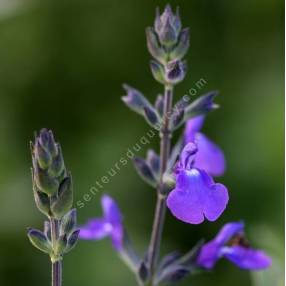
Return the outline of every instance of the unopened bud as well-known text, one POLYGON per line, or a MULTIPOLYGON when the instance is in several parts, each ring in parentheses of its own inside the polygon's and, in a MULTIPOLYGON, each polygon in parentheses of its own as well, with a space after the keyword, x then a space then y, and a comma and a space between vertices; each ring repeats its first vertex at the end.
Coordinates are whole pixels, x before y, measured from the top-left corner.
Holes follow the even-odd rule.
POLYGON ((42 145, 41 146, 40 141, 41 140, 37 139, 34 146, 34 154, 35 158, 42 169, 48 169, 52 161, 52 157, 50 153, 44 149, 42 145))
POLYGON ((31 243, 37 248, 43 252, 48 253, 52 252, 51 251, 51 245, 48 240, 44 233, 36 229, 35 229, 29 228, 31 229, 28 229, 27 235, 31 243))
POLYGON ((176 44, 180 30, 181 30, 181 23, 178 8, 176 15, 172 12, 170 5, 167 5, 162 15, 160 15, 159 9, 157 9, 156 14, 156 16, 154 26, 157 33, 159 37, 161 44, 167 47, 170 47, 176 44))
POLYGON ((208 112, 218 108, 219 107, 218 105, 214 103, 214 97, 217 96, 218 92, 216 91, 212 91, 202 96, 201 96, 190 104, 190 105, 186 107, 185 112, 185 120, 190 119, 188 118, 196 117, 196 116, 208 113, 208 112))
POLYGON ((158 178, 159 177, 160 167, 160 157, 156 154, 154 150, 150 149, 149 149, 147 153, 146 163, 147 161, 147 163, 150 167, 153 174, 154 175, 158 178))
POLYGON ((144 159, 137 157, 136 156, 133 160, 134 165, 136 170, 139 175, 144 181, 148 183, 152 186, 155 187, 157 183, 155 178, 153 174, 151 169, 144 159))
POLYGON ((180 61, 171 61, 173 62, 169 62, 166 67, 166 81, 171 84, 176 84, 180 82, 184 79, 186 72, 186 65, 184 62, 180 61))
POLYGON ((67 245, 65 251, 65 253, 69 252, 76 244, 77 243, 80 231, 79 229, 77 230, 76 230, 70 235, 69 236, 67 241, 67 245))
POLYGON ((122 99, 125 104, 131 109, 136 112, 142 115, 144 115, 144 108, 152 106, 150 103, 144 96, 141 92, 134 88, 126 84, 124 84, 123 87, 127 93, 127 95, 123 96, 122 99))
POLYGON ((61 219, 65 213, 66 213, 71 209, 73 201, 73 197, 72 184, 71 177, 66 177, 62 182, 59 188, 58 196, 51 206, 51 210, 56 219, 61 219))
POLYGON ((189 48, 189 28, 186 28, 182 30, 179 36, 178 44, 173 48, 169 55, 170 60, 181 60, 186 54, 189 48))
POLYGON ((56 156, 57 152, 56 144, 54 138, 52 131, 45 128, 43 129, 41 129, 39 136, 39 141, 42 146, 46 149, 46 151, 50 153, 52 157, 56 156))
POLYGON ((76 226, 76 216, 77 214, 76 209, 73 209, 68 212, 68 213, 64 215, 61 221, 60 229, 60 233, 61 235, 65 234, 69 234, 73 231, 76 226))
POLYGON ((160 123, 160 119, 155 109, 153 108, 145 107, 144 110, 144 116, 148 124, 152 127, 156 128, 156 126, 160 123))
POLYGON ((155 59, 162 63, 165 63, 167 59, 167 55, 168 56, 164 49, 160 45, 158 37, 153 28, 149 27, 146 30, 147 46, 150 53, 155 59))
POLYGON ((165 76, 165 71, 164 66, 157 62, 152 60, 150 63, 151 71, 156 81, 157 81, 162 84, 164 84, 166 83, 165 76))

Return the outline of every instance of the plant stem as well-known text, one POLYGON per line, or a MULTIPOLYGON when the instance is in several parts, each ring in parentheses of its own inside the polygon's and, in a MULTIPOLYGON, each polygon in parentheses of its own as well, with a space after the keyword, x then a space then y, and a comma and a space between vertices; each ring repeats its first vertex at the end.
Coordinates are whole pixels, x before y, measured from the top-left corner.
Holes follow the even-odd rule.
MULTIPOLYGON (((61 286, 62 284, 62 261, 60 260, 61 261, 52 262, 52 286, 61 286)), ((51 230, 51 238, 53 247, 54 249, 54 247, 59 235, 59 221, 53 218, 50 218, 51 230)))
POLYGON ((157 190, 157 200, 155 213, 152 231, 148 254, 150 270, 151 280, 151 286, 153 283, 153 278, 158 258, 160 251, 160 246, 165 217, 166 209, 166 196, 163 192, 163 176, 166 170, 170 151, 171 133, 169 128, 169 124, 170 114, 172 109, 173 91, 172 87, 168 86, 165 86, 164 103, 163 123, 160 132, 161 141, 160 144, 160 175, 159 184, 157 190))

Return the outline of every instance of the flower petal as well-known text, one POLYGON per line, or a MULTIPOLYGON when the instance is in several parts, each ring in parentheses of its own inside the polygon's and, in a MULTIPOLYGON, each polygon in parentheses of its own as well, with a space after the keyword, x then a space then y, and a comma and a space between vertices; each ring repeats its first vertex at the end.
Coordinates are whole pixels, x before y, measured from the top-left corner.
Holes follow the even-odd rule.
POLYGON ((174 216, 178 219, 183 221, 187 223, 195 224, 199 224, 203 222, 204 220, 204 216, 201 207, 200 203, 196 203, 200 200, 197 194, 195 194, 190 197, 190 195, 186 192, 182 190, 178 189, 174 189, 169 195, 167 199, 167 205, 170 210, 174 216))
POLYGON ((205 172, 201 170, 193 168, 192 170, 181 170, 177 176, 177 184, 175 189, 168 195, 167 202, 167 206, 175 217, 187 223, 196 224, 202 223, 204 220, 204 215, 208 220, 213 221, 219 217, 226 207, 228 200, 228 195, 227 190, 222 184, 215 184, 210 176, 205 172))
POLYGON ((195 158, 194 167, 204 170, 209 174, 213 176, 222 176, 225 171, 225 165, 226 165, 223 151, 203 134, 198 132, 195 136, 195 143, 196 143, 198 147, 198 151, 196 154, 195 158))
POLYGON ((185 144, 189 143, 190 142, 194 142, 195 138, 195 134, 200 131, 201 128, 203 124, 205 116, 203 115, 199 115, 201 116, 198 116, 188 120, 186 124, 186 126, 184 134, 185 144))
POLYGON ((220 252, 221 246, 217 243, 215 241, 211 241, 202 246, 202 247, 198 256, 197 261, 196 261, 198 265, 207 269, 212 269, 217 261, 220 257, 220 252))
POLYGON ((121 225, 122 223, 122 216, 120 211, 115 201, 109 196, 108 195, 104 195, 101 200, 101 202, 104 214, 105 219, 113 225, 121 225))
POLYGON ((260 250, 256 250, 251 248, 247 248, 239 246, 234 246, 232 247, 224 247, 222 250, 222 255, 235 264, 239 267, 243 269, 255 270, 259 270, 267 268, 271 265, 271 258, 264 253, 264 252, 260 250))
POLYGON ((119 208, 115 201, 109 196, 108 195, 104 195, 101 201, 105 219, 107 220, 112 227, 110 232, 110 236, 112 241, 113 246, 116 250, 120 250, 123 244, 123 233, 122 216, 119 208))
POLYGON ((120 250, 123 246, 123 236, 124 234, 122 225, 118 225, 114 227, 111 234, 111 238, 113 247, 117 250, 120 250))
POLYGON ((220 215, 222 214, 225 209, 229 199, 227 188, 224 185, 220 184, 215 184, 205 190, 205 198, 203 211, 205 216, 209 221, 213 221, 217 220, 220 215))
POLYGON ((80 227, 80 231, 79 236, 81 239, 92 240, 99 240, 109 235, 110 231, 110 227, 108 227, 109 224, 103 219, 92 219, 86 224, 80 227))
POLYGON ((244 223, 242 222, 232 222, 224 225, 214 239, 216 243, 221 245, 221 246, 228 242, 231 238, 240 233, 243 232, 244 228, 244 223))

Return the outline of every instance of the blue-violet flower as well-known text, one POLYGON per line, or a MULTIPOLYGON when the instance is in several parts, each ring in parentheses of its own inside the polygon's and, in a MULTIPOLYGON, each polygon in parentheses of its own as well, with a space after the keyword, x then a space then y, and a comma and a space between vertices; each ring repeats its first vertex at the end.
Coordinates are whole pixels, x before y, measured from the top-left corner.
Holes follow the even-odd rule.
POLYGON ((271 258, 262 251, 251 248, 245 238, 243 230, 244 230, 244 224, 240 222, 233 222, 225 225, 220 231, 214 239, 207 243, 203 246, 197 259, 197 264, 202 267, 208 269, 212 269, 220 258, 225 257, 233 263, 242 269, 257 270, 265 269, 271 265, 271 258))
POLYGON ((167 206, 175 217, 187 223, 194 224, 199 224, 203 222, 205 218, 210 221, 215 221, 222 213, 225 209, 229 198, 227 189, 224 185, 216 183, 213 180, 205 171, 198 168, 193 167, 194 159, 196 156, 198 150, 196 144, 192 143, 188 143, 184 148, 181 154, 179 162, 176 167, 176 186, 174 190, 169 193, 167 200, 167 206))
POLYGON ((195 158, 194 167, 198 168, 205 171, 212 176, 220 176, 224 174, 225 168, 225 159, 223 151, 214 143, 203 134, 199 132, 202 127, 204 120, 204 114, 191 119, 187 121, 185 130, 184 135, 184 143, 186 144, 190 142, 195 142, 198 147, 198 151, 195 158))
POLYGON ((94 218, 90 220, 84 225, 80 227, 80 233, 79 237, 82 239, 91 240, 99 240, 108 236, 111 238, 113 246, 116 250, 121 250, 123 246, 123 236, 124 234, 122 222, 122 216, 120 211, 115 201, 108 195, 104 195, 101 200, 101 203, 103 211, 103 218, 94 218))

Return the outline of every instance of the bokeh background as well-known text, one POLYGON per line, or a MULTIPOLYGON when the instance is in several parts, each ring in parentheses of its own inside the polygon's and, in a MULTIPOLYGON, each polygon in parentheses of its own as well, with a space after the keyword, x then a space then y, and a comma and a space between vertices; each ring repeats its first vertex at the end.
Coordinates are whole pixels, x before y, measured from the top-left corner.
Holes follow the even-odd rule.
MULTIPOLYGON (((166 1, 98 0, 0 0, 0 233, 0 285, 50 285, 50 266, 48 257, 32 247, 26 237, 26 226, 40 227, 44 218, 35 207, 31 190, 29 141, 33 138, 33 132, 43 127, 52 128, 62 145, 66 164, 73 174, 75 188, 75 201, 79 200, 149 129, 143 121, 123 105, 120 98, 123 94, 122 83, 127 82, 139 89, 152 101, 163 88, 152 79, 148 64, 150 57, 146 49, 144 28, 153 23, 155 6, 165 7, 166 1)), ((228 208, 222 217, 214 223, 207 222, 198 226, 188 225, 178 221, 168 214, 162 246, 163 253, 176 249, 186 251, 201 237, 211 239, 225 222, 243 219, 246 223, 249 238, 254 246, 263 248, 273 257, 273 266, 267 271, 252 274, 238 269, 226 261, 221 261, 213 272, 189 278, 180 284, 198 286, 212 285, 279 286, 284 285, 284 150, 284 113, 284 41, 284 1, 252 0, 230 1, 226 0, 176 1, 170 0, 171 4, 180 6, 184 26, 191 27, 191 47, 187 56, 189 71, 185 81, 176 88, 176 99, 185 94, 203 77, 208 83, 198 91, 198 95, 213 89, 221 91, 217 101, 222 107, 209 115, 203 131, 224 149, 228 166, 225 176, 219 180, 228 186, 231 198, 228 208)), ((98 242, 79 242, 76 248, 64 258, 64 285, 74 286, 111 285, 136 285, 133 276, 121 262, 112 248, 109 239, 98 242)), ((138 251, 143 254, 149 239, 155 201, 155 192, 141 181, 133 169, 129 162, 103 189, 117 200, 123 212, 126 226, 138 251)), ((100 214, 100 193, 79 210, 79 222, 83 223, 90 217, 100 214)), ((139 152, 142 157, 150 146, 158 149, 158 138, 139 152)))

